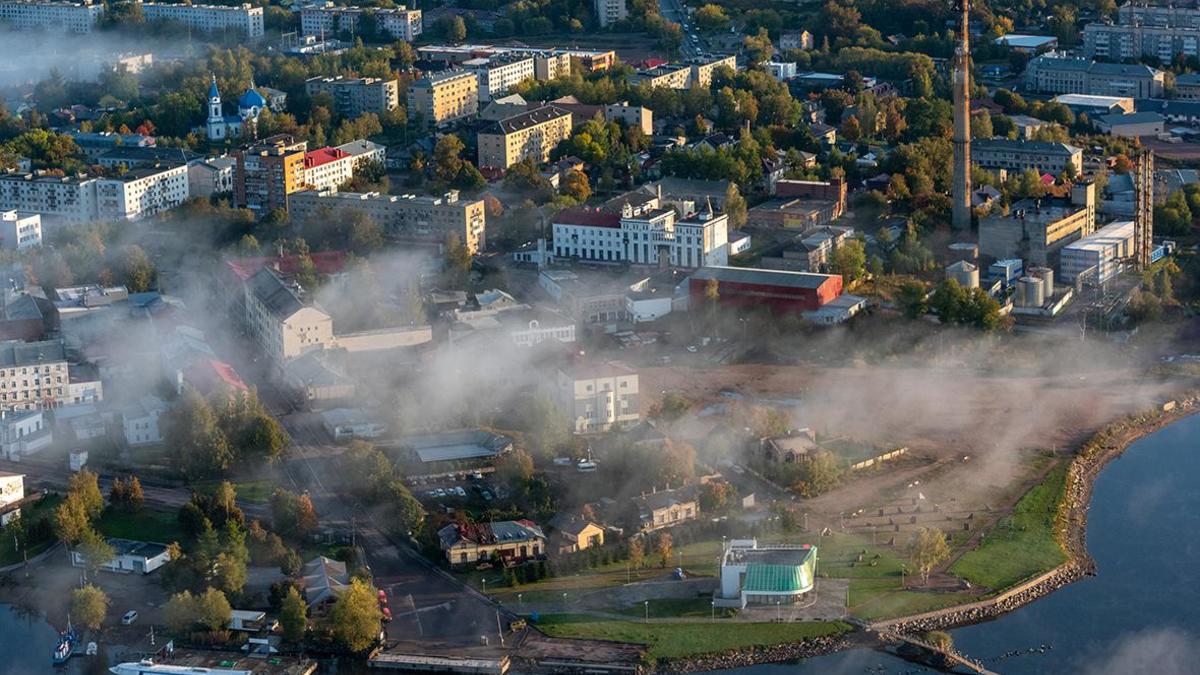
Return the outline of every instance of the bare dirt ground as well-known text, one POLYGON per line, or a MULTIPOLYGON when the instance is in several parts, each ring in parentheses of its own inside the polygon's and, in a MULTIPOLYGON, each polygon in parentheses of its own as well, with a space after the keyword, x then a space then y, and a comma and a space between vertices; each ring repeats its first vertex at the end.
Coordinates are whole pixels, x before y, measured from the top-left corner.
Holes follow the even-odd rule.
MULTIPOLYGON (((1170 398, 1179 387, 1149 379, 1132 369, 1094 369, 1071 375, 990 374, 959 368, 884 366, 831 368, 827 367, 747 364, 695 369, 660 367, 640 370, 645 406, 657 401, 662 390, 683 393, 697 410, 728 400, 729 391, 748 401, 800 399, 789 411, 793 427, 809 427, 821 434, 910 448, 909 458, 887 471, 861 471, 845 487, 804 503, 804 509, 829 521, 840 514, 906 502, 920 493, 929 499, 975 509, 1008 505, 1043 473, 1029 458, 1039 451, 1064 452, 1071 450, 1101 426, 1128 413, 1144 410, 1170 398)), ((727 415, 710 415, 685 422, 681 432, 698 444, 716 423, 741 424, 727 415)))

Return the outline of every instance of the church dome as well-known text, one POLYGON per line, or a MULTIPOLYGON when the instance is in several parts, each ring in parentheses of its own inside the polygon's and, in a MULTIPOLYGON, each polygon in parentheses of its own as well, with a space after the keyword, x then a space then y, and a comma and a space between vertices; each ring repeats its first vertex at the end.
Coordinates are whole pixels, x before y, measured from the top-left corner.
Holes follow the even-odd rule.
POLYGON ((267 100, 258 92, 252 88, 246 91, 238 100, 238 105, 240 109, 246 109, 257 108, 261 110, 267 106, 267 100))

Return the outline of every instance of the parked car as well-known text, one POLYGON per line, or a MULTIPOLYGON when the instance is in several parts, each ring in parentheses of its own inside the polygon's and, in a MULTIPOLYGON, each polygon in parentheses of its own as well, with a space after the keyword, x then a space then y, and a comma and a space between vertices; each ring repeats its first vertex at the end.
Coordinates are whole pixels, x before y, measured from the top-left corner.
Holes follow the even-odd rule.
POLYGON ((138 617, 138 612, 134 610, 130 610, 123 615, 121 621, 122 625, 130 625, 134 623, 138 617))

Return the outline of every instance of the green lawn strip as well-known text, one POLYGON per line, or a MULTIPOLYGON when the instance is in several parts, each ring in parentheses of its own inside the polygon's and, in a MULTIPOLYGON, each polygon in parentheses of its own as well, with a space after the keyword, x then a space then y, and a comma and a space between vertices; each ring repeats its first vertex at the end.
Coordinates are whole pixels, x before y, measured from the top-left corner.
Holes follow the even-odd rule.
MULTIPOLYGON (((28 541, 28 549, 23 556, 15 547, 13 537, 0 533, 0 566, 5 566, 22 561, 26 556, 31 558, 43 552, 55 543, 56 539, 52 536, 36 541, 28 541)), ((53 519, 54 511, 62 498, 58 496, 48 496, 38 501, 32 506, 22 508, 21 518, 25 519, 26 525, 32 525, 36 520, 45 519, 53 519)))
POLYGON ((594 639, 627 642, 647 645, 649 656, 655 659, 687 657, 757 646, 771 646, 848 632, 851 627, 842 622, 757 623, 743 622, 691 623, 645 623, 597 619, 586 615, 559 614, 540 616, 537 626, 544 632, 556 637, 594 639))
MULTIPOLYGON (((713 616, 713 609, 710 598, 664 598, 648 600, 648 607, 640 603, 633 606, 613 609, 612 612, 629 616, 636 619, 645 617, 648 608, 650 618, 678 618, 682 617, 697 618, 704 618, 713 616)), ((733 612, 727 609, 719 609, 714 613, 718 616, 731 616, 733 612)))
POLYGON ((1042 483, 1035 486, 1018 501, 1011 516, 1001 520, 999 524, 988 532, 978 549, 967 552, 950 568, 950 572, 975 584, 997 590, 1007 588, 1056 566, 1066 561, 1066 554, 1054 536, 1054 520, 1063 495, 1067 465, 1061 464, 1050 471, 1042 483))
POLYGON ((184 537, 175 512, 144 509, 134 513, 123 512, 108 508, 103 512, 97 525, 100 532, 109 537, 168 544, 177 541, 182 541, 184 537))
POLYGON ((898 578, 905 563, 905 552, 902 548, 883 545, 893 534, 881 532, 874 537, 878 544, 872 544, 871 533, 837 533, 823 537, 814 532, 787 535, 779 534, 758 538, 765 543, 811 544, 818 547, 817 575, 821 577, 840 578, 898 578))
MULTIPOLYGON (((233 484, 238 500, 248 503, 261 504, 268 503, 277 485, 270 480, 252 480, 254 481, 237 482, 233 484)), ((213 494, 221 481, 207 481, 195 485, 197 490, 206 494, 213 494)))
MULTIPOLYGON (((852 610, 853 615, 864 620, 878 620, 921 613, 977 600, 978 597, 966 592, 928 592, 896 589, 889 591, 882 591, 866 599, 863 604, 855 604, 852 610)), ((855 591, 852 583, 851 593, 852 603, 855 596, 855 591)), ((858 598, 864 598, 864 591, 860 590, 858 598)))

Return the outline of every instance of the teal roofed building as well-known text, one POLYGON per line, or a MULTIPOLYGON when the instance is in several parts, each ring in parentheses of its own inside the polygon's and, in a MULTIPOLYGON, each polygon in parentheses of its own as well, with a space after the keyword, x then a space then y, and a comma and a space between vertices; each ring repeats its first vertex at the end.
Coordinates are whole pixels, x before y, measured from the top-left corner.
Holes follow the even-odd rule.
POLYGON ((719 592, 714 598, 715 606, 743 608, 752 604, 793 604, 799 602, 814 590, 817 558, 817 547, 808 544, 796 545, 781 544, 760 546, 755 539, 729 541, 722 558, 719 592))

